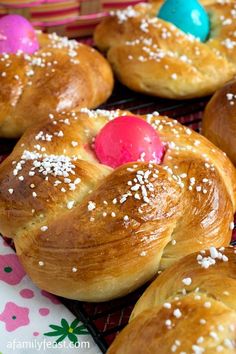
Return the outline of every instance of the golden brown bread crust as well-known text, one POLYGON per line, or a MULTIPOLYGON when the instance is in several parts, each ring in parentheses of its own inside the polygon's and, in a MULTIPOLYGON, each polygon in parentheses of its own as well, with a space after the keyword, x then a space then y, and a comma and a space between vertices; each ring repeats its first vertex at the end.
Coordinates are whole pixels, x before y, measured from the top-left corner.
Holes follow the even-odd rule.
POLYGON ((101 50, 105 51, 115 73, 121 82, 133 90, 157 96, 180 99, 205 96, 214 92, 236 74, 236 49, 234 33, 236 29, 235 20, 235 1, 201 1, 210 15, 211 27, 210 39, 206 42, 202 43, 184 33, 173 25, 155 17, 163 1, 154 1, 150 4, 141 4, 128 8, 124 11, 118 11, 102 21, 97 27, 94 35, 95 43, 101 50))
POLYGON ((131 163, 114 170, 98 163, 96 157, 91 149, 93 139, 104 125, 111 119, 118 116, 132 113, 119 111, 91 111, 83 109, 79 111, 63 114, 49 118, 28 129, 22 137, 11 154, 0 167, 0 233, 13 237, 19 257, 28 274, 38 286, 53 293, 70 298, 92 301, 103 301, 126 294, 153 277, 159 269, 166 268, 182 256, 213 245, 217 246, 228 245, 232 234, 232 224, 236 201, 236 176, 234 167, 221 151, 203 137, 173 120, 155 114, 143 116, 158 132, 167 150, 162 165, 149 164, 144 162, 131 163))
POLYGON ((211 99, 206 108, 204 113, 203 120, 203 134, 217 146, 223 150, 228 156, 236 167, 236 146, 235 142, 236 130, 236 81, 231 81, 222 88, 217 91, 211 99))
POLYGON ((22 54, 16 55, 0 55, 0 137, 19 137, 25 130, 30 125, 48 116, 49 113, 67 111, 75 108, 86 107, 93 108, 104 102, 111 94, 113 87, 113 77, 109 63, 99 53, 89 46, 74 41, 70 41, 64 37, 59 37, 54 34, 47 35, 43 34, 39 34, 40 50, 31 56, 22 54))
MULTIPOLYGON (((192 254, 180 260, 158 277, 145 292, 136 305, 132 314, 130 323, 118 336, 108 351, 109 354, 135 354, 140 353, 145 354, 154 353, 168 354, 172 353, 201 354, 215 354, 219 352, 225 354, 232 354, 236 352, 235 336, 236 332, 236 303, 235 299, 236 283, 236 250, 230 248, 219 251, 225 260, 209 258, 217 263, 206 269, 197 262, 197 257, 210 257, 208 250, 205 254, 192 254)), ((212 255, 217 251, 212 248, 212 255)))

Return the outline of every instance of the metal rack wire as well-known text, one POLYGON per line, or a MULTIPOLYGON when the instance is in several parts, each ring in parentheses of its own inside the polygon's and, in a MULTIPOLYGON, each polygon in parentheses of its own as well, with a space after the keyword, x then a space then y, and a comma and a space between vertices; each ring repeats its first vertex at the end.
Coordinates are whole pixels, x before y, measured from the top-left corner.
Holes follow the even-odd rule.
POLYGON ((169 116, 178 119, 182 123, 192 127, 199 132, 199 126, 201 119, 202 112, 205 106, 209 99, 208 97, 201 99, 197 99, 185 101, 170 100, 142 95, 129 90, 125 87, 118 83, 117 83, 115 88, 111 97, 101 108, 110 110, 113 109, 118 109, 129 110, 137 114, 144 114, 151 113, 157 110, 160 114, 169 116), (195 116, 197 112, 198 116, 195 116))

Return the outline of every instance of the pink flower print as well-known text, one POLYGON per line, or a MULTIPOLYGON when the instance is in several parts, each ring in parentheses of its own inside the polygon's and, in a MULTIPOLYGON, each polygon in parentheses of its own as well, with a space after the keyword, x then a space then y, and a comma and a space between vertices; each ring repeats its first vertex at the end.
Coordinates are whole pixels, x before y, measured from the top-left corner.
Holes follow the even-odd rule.
POLYGON ((50 312, 51 311, 47 308, 40 308, 39 310, 39 314, 42 316, 47 316, 50 312))
POLYGON ((1 240, 4 246, 9 248, 9 246, 13 248, 14 248, 14 244, 13 239, 9 238, 5 236, 3 236, 2 235, 1 240))
POLYGON ((15 330, 20 327, 28 325, 30 321, 29 320, 28 313, 29 315, 29 309, 24 307, 21 307, 12 302, 8 302, 5 306, 5 307, 4 311, 0 314, 0 321, 5 322, 7 332, 11 332, 15 330))
POLYGON ((20 283, 22 279, 25 275, 25 273, 20 263, 19 262, 18 257, 14 254, 9 254, 7 255, 1 255, 0 258, 0 280, 1 280, 11 285, 15 285, 20 283))
POLYGON ((22 289, 20 292, 20 294, 23 298, 30 299, 34 297, 34 292, 30 289, 22 289))
MULTIPOLYGON (((5 239, 2 239, 3 242, 2 243, 4 247, 9 247, 9 245, 6 241, 5 239)), ((0 354, 1 354, 1 353, 0 352, 0 354)))
POLYGON ((46 297, 54 304, 60 304, 60 302, 54 295, 47 292, 43 290, 42 289, 41 294, 46 297))

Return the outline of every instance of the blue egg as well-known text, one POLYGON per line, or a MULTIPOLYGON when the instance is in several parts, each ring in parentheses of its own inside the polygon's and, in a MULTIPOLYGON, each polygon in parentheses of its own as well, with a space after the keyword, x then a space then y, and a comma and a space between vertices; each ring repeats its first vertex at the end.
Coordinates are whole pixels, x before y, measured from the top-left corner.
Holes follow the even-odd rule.
POLYGON ((158 17, 164 20, 172 23, 184 32, 190 34, 199 39, 203 42, 207 40, 210 30, 210 26, 209 17, 206 11, 202 5, 196 0, 166 0, 160 9, 158 17))

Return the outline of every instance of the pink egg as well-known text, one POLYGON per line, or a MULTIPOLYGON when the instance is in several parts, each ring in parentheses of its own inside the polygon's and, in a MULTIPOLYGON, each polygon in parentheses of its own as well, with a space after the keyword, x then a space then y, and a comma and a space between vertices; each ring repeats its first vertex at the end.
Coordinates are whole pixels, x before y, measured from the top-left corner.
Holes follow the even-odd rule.
POLYGON ((8 15, 0 18, 0 53, 6 53, 13 54, 20 50, 27 54, 31 54, 39 49, 39 44, 37 39, 36 34, 32 26, 24 17, 17 15, 8 15))
POLYGON ((99 133, 95 140, 95 152, 100 163, 107 165, 111 167, 115 168, 129 162, 137 161, 141 159, 145 161, 153 161, 156 163, 160 163, 164 152, 164 147, 159 136, 153 127, 148 123, 142 119, 134 116, 121 116, 107 123, 99 133))

